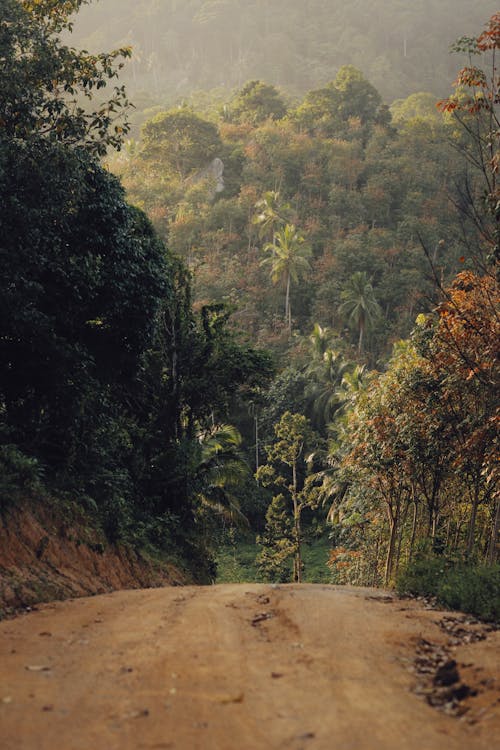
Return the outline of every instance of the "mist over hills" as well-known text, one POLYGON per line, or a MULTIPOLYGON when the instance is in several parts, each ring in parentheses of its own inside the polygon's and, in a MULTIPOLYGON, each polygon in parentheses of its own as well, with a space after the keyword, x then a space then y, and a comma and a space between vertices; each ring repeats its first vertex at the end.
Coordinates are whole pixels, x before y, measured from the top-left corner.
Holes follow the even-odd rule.
POLYGON ((332 79, 343 64, 351 64, 360 69, 388 102, 423 89, 441 97, 447 94, 458 65, 457 57, 449 54, 450 44, 459 37, 480 31, 482 23, 498 8, 496 0, 352 0, 348 3, 343 0, 101 0, 83 8, 76 20, 72 43, 93 50, 103 50, 125 44, 133 46, 133 57, 122 77, 132 94, 142 91, 169 103, 198 89, 208 90, 220 87, 231 90, 254 78, 267 81, 297 96, 332 79))

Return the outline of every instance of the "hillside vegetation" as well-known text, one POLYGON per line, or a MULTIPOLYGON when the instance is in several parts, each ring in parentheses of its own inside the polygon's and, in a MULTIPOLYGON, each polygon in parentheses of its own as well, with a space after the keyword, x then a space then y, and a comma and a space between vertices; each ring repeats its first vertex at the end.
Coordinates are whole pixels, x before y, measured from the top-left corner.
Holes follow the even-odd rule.
MULTIPOLYGON (((399 582, 408 591, 428 591, 492 619, 498 610, 500 499, 498 465, 499 328, 498 262, 500 251, 498 92, 500 87, 494 56, 500 46, 500 15, 496 12, 481 30, 476 21, 454 48, 468 62, 459 72, 454 88, 438 91, 423 78, 410 94, 405 80, 406 61, 390 69, 401 85, 393 89, 390 107, 382 85, 353 54, 296 82, 294 98, 281 91, 271 68, 233 89, 191 97, 170 107, 173 84, 160 57, 150 59, 144 72, 135 61, 136 84, 150 86, 129 130, 127 93, 118 78, 131 51, 126 47, 97 55, 66 47, 73 11, 87 3, 4 0, 0 55, 0 508, 5 516, 11 508, 41 497, 44 504, 72 501, 94 520, 98 538, 179 559, 202 581, 214 580, 217 559, 227 560, 227 543, 250 547, 257 539, 254 561, 244 560, 261 580, 305 581, 317 562, 314 550, 330 547, 328 568, 317 575, 335 582, 377 585, 399 582), (472 596, 469 581, 481 582, 481 596, 472 596)), ((225 69, 235 73, 244 42, 258 20, 267 38, 284 3, 134 3, 153 49, 166 17, 185 20, 179 43, 208 76, 208 42, 223 47, 208 31, 245 23, 225 69)), ((435 3, 373 5, 372 17, 360 13, 360 3, 344 8, 337 26, 351 36, 351 20, 385 27, 397 35, 420 17, 429 43, 435 3)), ((341 4, 313 2, 307 25, 300 11, 306 6, 287 3, 282 33, 326 33, 341 4)), ((112 31, 133 11, 125 2, 118 16, 109 2, 95 7, 113 20, 112 31)), ((438 9, 451 26, 459 22, 445 2, 438 9)), ((408 57, 418 36, 402 36, 408 57)), ((441 35, 434 48, 437 59, 448 48, 441 35)), ((317 40, 308 48, 314 61, 322 48, 317 40)), ((389 57, 398 46, 386 37, 389 57)))

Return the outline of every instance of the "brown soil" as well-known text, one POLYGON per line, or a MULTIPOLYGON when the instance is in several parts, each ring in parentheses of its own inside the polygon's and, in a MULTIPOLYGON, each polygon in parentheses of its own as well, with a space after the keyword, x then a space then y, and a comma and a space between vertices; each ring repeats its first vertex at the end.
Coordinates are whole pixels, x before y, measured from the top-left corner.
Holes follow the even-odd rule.
POLYGON ((500 745, 500 632, 484 632, 486 639, 466 639, 453 644, 443 624, 448 614, 425 609, 422 602, 402 602, 372 590, 316 585, 274 586, 236 585, 131 591, 41 606, 40 610, 0 624, 0 733, 2 750, 133 750, 169 748, 179 750, 334 750, 489 750, 500 745), (422 645, 424 641, 456 662, 461 684, 467 684, 471 693, 461 701, 461 716, 451 716, 429 705, 428 696, 414 694, 422 682, 422 645))
POLYGON ((49 508, 40 503, 29 506, 25 505, 0 515, 0 616, 40 602, 104 593, 125 588, 153 587, 168 584, 186 584, 189 580, 172 566, 157 565, 125 547, 108 545, 99 533, 89 527, 73 508, 64 513, 61 509, 49 508))

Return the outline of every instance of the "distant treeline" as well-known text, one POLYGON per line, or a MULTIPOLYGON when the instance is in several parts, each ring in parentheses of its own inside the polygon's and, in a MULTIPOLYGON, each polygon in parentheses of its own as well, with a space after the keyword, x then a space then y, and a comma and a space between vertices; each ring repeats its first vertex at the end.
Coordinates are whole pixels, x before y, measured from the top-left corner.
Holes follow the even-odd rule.
POLYGON ((75 25, 76 44, 92 49, 106 49, 125 44, 133 46, 133 56, 125 76, 131 92, 147 91, 168 102, 199 89, 240 87, 247 79, 260 78, 298 94, 331 80, 342 65, 352 64, 361 69, 388 102, 420 90, 430 91, 438 96, 447 94, 457 64, 448 54, 449 45, 495 11, 498 4, 492 0, 342 0, 168 0, 102 0, 83 9, 75 25))

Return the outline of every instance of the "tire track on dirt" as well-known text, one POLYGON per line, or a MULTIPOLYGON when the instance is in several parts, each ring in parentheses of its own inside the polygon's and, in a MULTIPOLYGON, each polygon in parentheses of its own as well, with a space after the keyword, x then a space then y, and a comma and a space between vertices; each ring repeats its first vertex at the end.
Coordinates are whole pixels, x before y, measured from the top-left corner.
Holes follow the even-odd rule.
MULTIPOLYGON (((403 607, 396 599, 379 602, 380 592, 327 586, 228 585, 131 591, 46 606, 26 616, 0 624, 0 731, 2 750, 256 750, 329 750, 333 747, 356 750, 441 750, 444 742, 448 750, 491 750, 500 734, 500 717, 493 710, 475 726, 436 712, 412 694, 415 677, 408 669, 415 657, 414 646, 420 637, 435 642, 446 638, 433 614, 412 603, 403 607)), ((483 678, 491 677, 487 666, 500 656, 500 633, 490 633, 487 641, 467 645, 467 661, 477 661, 483 678)), ((457 645, 457 660, 463 658, 457 645)))

